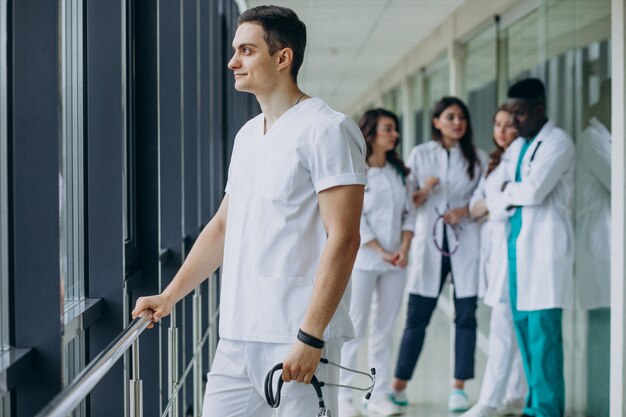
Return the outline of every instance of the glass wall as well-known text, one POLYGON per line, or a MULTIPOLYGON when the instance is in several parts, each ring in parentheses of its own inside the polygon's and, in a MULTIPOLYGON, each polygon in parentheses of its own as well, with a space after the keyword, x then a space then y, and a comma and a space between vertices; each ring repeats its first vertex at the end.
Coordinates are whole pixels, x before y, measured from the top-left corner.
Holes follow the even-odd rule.
POLYGON ((424 108, 422 124, 422 133, 423 141, 431 140, 431 123, 432 109, 435 103, 444 96, 449 95, 450 89, 450 73, 447 55, 444 54, 425 69, 423 77, 423 98, 424 108))
POLYGON ((410 92, 411 96, 412 114, 415 121, 415 136, 413 144, 418 144, 423 142, 426 136, 424 130, 424 77, 422 72, 420 71, 412 77, 410 84, 411 88, 410 92))
POLYGON ((59 190, 60 188, 61 266, 62 281, 64 285, 64 298, 66 307, 70 307, 84 297, 84 186, 83 182, 84 130, 83 123, 84 119, 83 50, 83 9, 81 0, 63 0, 61 18, 62 38, 62 137, 60 154, 59 190))
MULTIPOLYGON (((85 365, 85 342, 84 333, 76 326, 77 318, 82 312, 79 303, 85 298, 85 240, 84 187, 85 175, 84 162, 85 148, 84 103, 85 99, 83 42, 84 38, 83 13, 83 0, 64 0, 61 4, 61 77, 62 128, 59 154, 60 232, 60 253, 61 289, 64 302, 63 326, 64 324, 62 380, 64 387, 68 385, 85 365)), ((83 402, 70 416, 75 417, 86 415, 86 402, 83 402)))
POLYGON ((472 125, 474 133, 474 139, 477 147, 489 152, 493 147, 492 138, 492 116, 498 105, 497 100, 497 26, 492 24, 474 36, 463 45, 463 57, 462 66, 463 90, 460 96, 468 105, 472 119, 472 125))
POLYGON ((7 113, 8 109, 7 105, 8 101, 7 92, 7 51, 6 47, 7 35, 6 31, 7 25, 7 0, 0 0, 0 121, 0 350, 8 349, 9 343, 9 330, 8 273, 8 192, 7 188, 8 184, 7 177, 8 173, 7 168, 7 113))
POLYGON ((610 320, 609 302, 610 204, 610 8, 611 0, 545 0, 537 10, 505 29, 507 79, 510 84, 524 77, 533 76, 545 81, 547 95, 547 115, 575 141, 577 150, 574 199, 575 255, 575 275, 574 280, 575 310, 564 310, 563 330, 565 354, 565 373, 567 410, 593 416, 608 416, 610 320))

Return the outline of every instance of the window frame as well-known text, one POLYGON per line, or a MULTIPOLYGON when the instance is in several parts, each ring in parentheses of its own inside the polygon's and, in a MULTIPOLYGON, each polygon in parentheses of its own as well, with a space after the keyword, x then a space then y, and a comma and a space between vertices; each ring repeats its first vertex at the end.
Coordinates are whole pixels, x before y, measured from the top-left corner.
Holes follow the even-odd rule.
POLYGON ((0 31, 0 351, 8 349, 10 344, 10 332, 9 327, 10 323, 9 292, 8 221, 8 137, 8 93, 7 74, 8 70, 7 53, 7 15, 8 11, 7 0, 0 0, 0 27, 4 29, 0 31))
POLYGON ((83 299, 86 293, 85 264, 86 253, 85 208, 86 203, 85 181, 86 163, 85 159, 86 141, 85 68, 85 0, 63 0, 61 4, 60 25, 61 39, 61 123, 60 176, 60 190, 61 258, 64 287, 64 311, 72 307, 83 299))

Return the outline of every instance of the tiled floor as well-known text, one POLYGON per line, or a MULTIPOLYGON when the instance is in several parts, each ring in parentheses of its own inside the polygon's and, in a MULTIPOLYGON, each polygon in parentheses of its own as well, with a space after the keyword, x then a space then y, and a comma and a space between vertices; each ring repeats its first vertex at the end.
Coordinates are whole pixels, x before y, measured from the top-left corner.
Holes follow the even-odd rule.
MULTIPOLYGON (((411 404, 417 407, 415 412, 422 416, 434 416, 447 415, 447 401, 453 378, 453 356, 454 347, 452 343, 454 336, 452 319, 445 312, 449 303, 448 287, 446 287, 439 301, 438 307, 435 311, 428 328, 423 350, 412 379, 408 387, 408 393, 411 404), (428 407, 429 414, 425 414, 423 407, 428 407), (442 409, 445 414, 437 413, 436 409, 442 409)), ((477 399, 485 363, 485 355, 477 348, 475 369, 476 373, 476 378, 467 382, 466 391, 472 402, 477 399)), ((396 323, 392 345, 392 364, 395 364, 403 329, 406 311, 404 304, 396 323)), ((481 305, 478 312, 479 330, 487 334, 486 324, 490 321, 485 309, 481 305)), ((363 349, 359 361, 359 368, 368 369, 365 349, 363 349)), ((376 387, 380 389, 385 387, 376 387)))

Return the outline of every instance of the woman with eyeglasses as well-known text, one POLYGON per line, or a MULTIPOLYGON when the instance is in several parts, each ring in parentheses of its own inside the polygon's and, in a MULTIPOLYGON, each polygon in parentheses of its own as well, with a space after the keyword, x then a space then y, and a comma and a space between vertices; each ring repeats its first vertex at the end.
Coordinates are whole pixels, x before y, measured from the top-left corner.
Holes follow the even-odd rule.
POLYGON ((489 164, 470 202, 470 211, 472 217, 483 222, 481 229, 481 247, 479 277, 479 293, 484 296, 484 302, 492 308, 490 325, 488 357, 478 403, 461 417, 492 417, 505 414, 521 414, 524 405, 527 388, 522 361, 516 339, 509 296, 508 279, 507 232, 508 213, 499 211, 501 195, 501 186, 505 181, 505 169, 500 162, 509 158, 507 151, 510 144, 519 136, 513 124, 512 116, 506 105, 502 105, 494 114, 493 140, 496 148, 490 156, 489 164))
POLYGON ((476 340, 476 316, 478 284, 479 226, 469 218, 468 204, 481 176, 486 156, 474 146, 470 116, 467 106, 460 99, 453 97, 444 97, 434 105, 431 127, 432 140, 417 146, 412 150, 408 160, 408 165, 411 172, 409 179, 413 203, 417 207, 415 237, 411 252, 407 286, 409 294, 407 318, 392 386, 391 401, 400 407, 408 405, 406 387, 412 376, 422 349, 428 325, 447 277, 451 275, 454 291, 455 319, 455 358, 454 381, 448 403, 449 410, 455 412, 466 411, 469 407, 469 402, 464 390, 465 381, 474 377, 474 360, 476 340))
MULTIPOLYGON (((366 112, 358 123, 366 142, 366 167, 367 183, 361 220, 361 246, 358 252, 351 279, 352 287, 350 316, 355 328, 355 338, 343 345, 342 360, 347 368, 356 368, 359 349, 368 341, 368 363, 376 369, 377 386, 388 388, 391 378, 391 337, 405 288, 408 254, 414 227, 414 211, 409 197, 406 181, 409 171, 396 150, 399 143, 398 119, 394 113, 381 109, 374 109, 366 112), (371 311, 372 315, 371 329, 367 338, 367 328, 371 311)), ((367 406, 368 411, 386 415, 397 410, 388 400, 386 390, 379 388, 374 390, 367 406)), ((353 401, 351 390, 343 388, 339 393, 339 415, 345 417, 361 415, 353 401)), ((354 373, 341 371, 341 385, 353 385, 354 373)))

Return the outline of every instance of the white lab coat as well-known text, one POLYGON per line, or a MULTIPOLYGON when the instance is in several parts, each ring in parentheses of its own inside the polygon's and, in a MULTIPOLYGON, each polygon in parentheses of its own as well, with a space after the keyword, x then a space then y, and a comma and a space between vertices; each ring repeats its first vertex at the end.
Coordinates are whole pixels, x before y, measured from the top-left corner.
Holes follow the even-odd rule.
MULTIPOLYGON (((485 153, 479 150, 479 158, 481 162, 476 164, 474 178, 470 179, 467 174, 467 164, 458 145, 447 151, 438 141, 433 140, 416 146, 411 152, 407 163, 411 171, 409 178, 410 191, 414 191, 423 186, 426 178, 432 176, 439 177, 439 183, 431 192, 429 197, 423 205, 416 209, 416 220, 415 235, 411 248, 407 288, 410 293, 432 298, 438 297, 441 278, 441 263, 442 255, 437 249, 433 241, 433 227, 437 217, 436 208, 443 213, 448 208, 457 208, 468 204, 474 190, 479 182, 486 159, 485 153)), ((467 217, 460 222, 462 229, 459 233, 460 246, 451 258, 452 274, 454 281, 456 296, 462 298, 477 296, 478 290, 479 225, 467 217)), ((442 244, 444 223, 440 220, 435 231, 437 241, 442 244)), ((449 245, 451 251, 455 244, 454 232, 446 225, 449 245)))
POLYGON ((386 163, 385 167, 367 167, 367 184, 365 192, 360 231, 361 235, 361 245, 355 262, 354 269, 369 271, 388 271, 401 269, 383 260, 379 253, 365 245, 375 239, 387 252, 394 252, 398 250, 402 242, 402 232, 407 231, 413 232, 415 221, 415 212, 407 188, 400 174, 392 164, 386 163))
POLYGON ((581 135, 580 139, 577 143, 575 183, 576 249, 576 275, 578 300, 581 308, 585 309, 606 308, 610 307, 610 262, 611 152, 611 135, 607 128, 596 118, 592 118, 588 127, 581 135))
POLYGON ((509 157, 502 161, 506 168, 505 176, 509 182, 503 193, 503 197, 498 204, 498 208, 514 206, 522 206, 522 226, 517 242, 517 310, 528 311, 571 307, 572 299, 573 264, 574 244, 572 218, 573 176, 574 166, 574 144, 567 134, 551 121, 547 121, 525 154, 521 165, 521 182, 515 182, 515 173, 523 141, 517 140, 511 144, 509 157))
MULTIPOLYGON (((479 296, 484 297, 484 303, 494 308, 498 303, 509 303, 507 238, 508 234, 508 212, 504 210, 497 211, 501 205, 499 201, 502 197, 501 189, 504 179, 506 169, 503 164, 499 164, 486 178, 483 174, 470 202, 470 208, 480 201, 484 201, 489 211, 487 220, 481 225, 480 234, 480 251, 478 279, 479 283, 479 296)), ((502 159, 506 159, 510 152, 510 148, 502 154, 502 159)))

